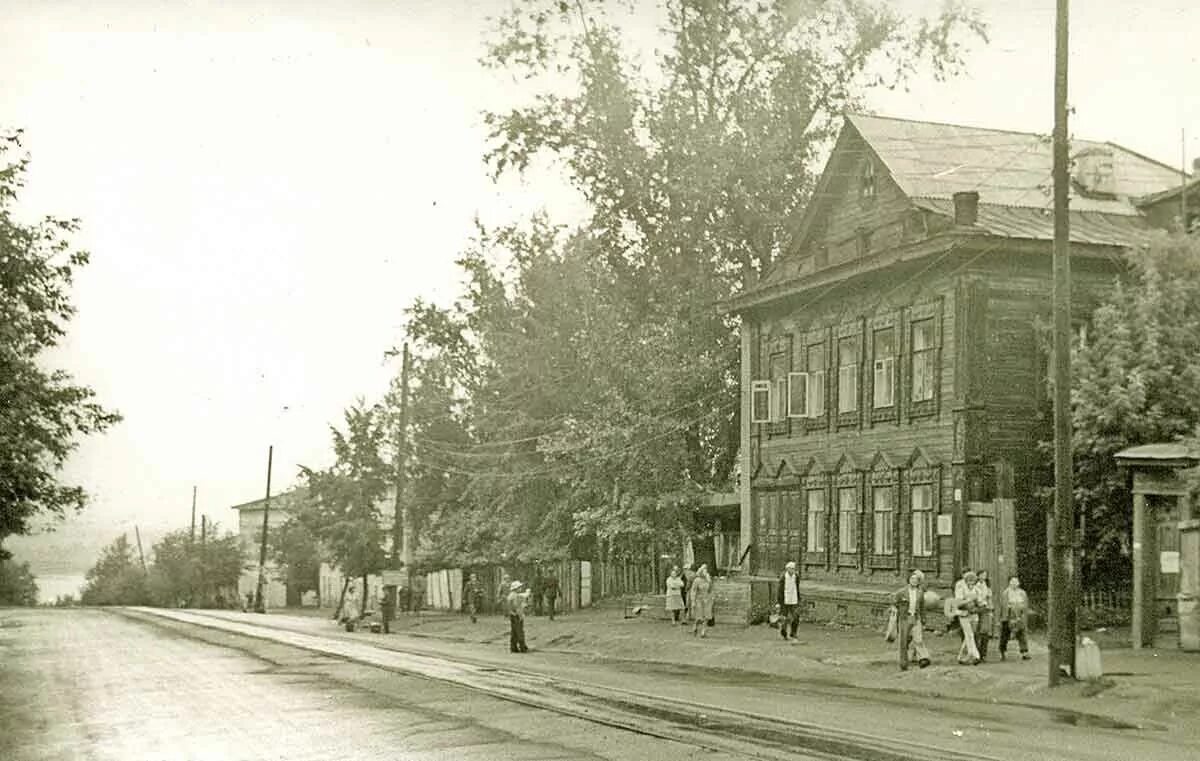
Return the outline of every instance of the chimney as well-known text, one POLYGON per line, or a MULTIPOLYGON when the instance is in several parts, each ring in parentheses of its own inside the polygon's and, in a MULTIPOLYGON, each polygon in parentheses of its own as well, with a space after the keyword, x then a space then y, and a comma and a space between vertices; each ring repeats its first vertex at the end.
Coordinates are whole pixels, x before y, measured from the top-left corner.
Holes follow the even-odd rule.
POLYGON ((954 221, 957 226, 971 226, 976 224, 978 216, 979 193, 975 191, 961 191, 953 193, 954 211, 954 221))

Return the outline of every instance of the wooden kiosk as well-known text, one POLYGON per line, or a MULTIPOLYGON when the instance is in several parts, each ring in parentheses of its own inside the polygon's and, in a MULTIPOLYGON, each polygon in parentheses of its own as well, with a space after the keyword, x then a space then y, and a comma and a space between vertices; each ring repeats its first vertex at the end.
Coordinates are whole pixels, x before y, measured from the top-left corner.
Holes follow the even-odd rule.
POLYGON ((1187 484, 1180 472, 1200 464, 1200 459, 1182 444, 1164 443, 1132 447, 1117 453, 1114 459, 1132 472, 1133 517, 1132 536, 1133 584, 1131 645, 1136 649, 1153 645, 1160 616, 1177 613, 1180 571, 1180 522, 1191 520, 1191 508, 1187 484))

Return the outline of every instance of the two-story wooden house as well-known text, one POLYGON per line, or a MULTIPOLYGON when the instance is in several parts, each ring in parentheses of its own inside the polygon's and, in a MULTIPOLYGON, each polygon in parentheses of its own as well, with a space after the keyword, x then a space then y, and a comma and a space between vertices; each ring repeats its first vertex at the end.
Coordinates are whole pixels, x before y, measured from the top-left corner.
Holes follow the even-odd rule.
MULTIPOLYGON (((853 603, 856 591, 896 587, 913 567, 923 569, 933 585, 948 586, 963 567, 987 567, 997 575, 1019 568, 1036 587, 1045 568, 1044 508, 1034 493, 1050 464, 1036 444, 1048 430, 1047 357, 1036 325, 1051 314, 1051 142, 1034 134, 849 115, 800 225, 795 246, 767 275, 728 305, 742 317, 741 538, 754 576, 776 575, 788 560, 796 560, 809 588, 853 603)), ((1180 171, 1113 144, 1077 141, 1072 146, 1071 248, 1076 316, 1084 317, 1117 271, 1121 251, 1144 241, 1151 224, 1137 200, 1179 186, 1180 171)))

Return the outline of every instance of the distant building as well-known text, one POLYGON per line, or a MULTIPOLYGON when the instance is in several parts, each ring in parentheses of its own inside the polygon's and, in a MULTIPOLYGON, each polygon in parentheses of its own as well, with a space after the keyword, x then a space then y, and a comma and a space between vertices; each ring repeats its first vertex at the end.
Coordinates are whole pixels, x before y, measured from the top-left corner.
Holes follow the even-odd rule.
MULTIPOLYGON (((257 587, 261 546, 261 536, 265 498, 232 506, 231 510, 238 510, 238 535, 246 566, 239 577, 238 588, 240 599, 245 602, 247 594, 253 595, 257 587)), ((272 558, 268 548, 264 589, 264 603, 269 608, 300 604, 300 590, 289 590, 272 558)), ((298 504, 308 496, 307 489, 301 487, 271 497, 268 520, 269 531, 277 529, 286 523, 297 511, 298 504)))

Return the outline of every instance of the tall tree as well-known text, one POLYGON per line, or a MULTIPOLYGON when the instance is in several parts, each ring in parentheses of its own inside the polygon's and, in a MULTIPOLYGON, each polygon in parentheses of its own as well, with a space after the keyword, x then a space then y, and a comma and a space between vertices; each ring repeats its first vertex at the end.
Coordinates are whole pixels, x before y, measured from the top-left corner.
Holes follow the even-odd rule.
POLYGON ((1092 317, 1088 328, 1077 335, 1074 346, 1072 403, 1074 431, 1075 498, 1085 526, 1084 582, 1130 578, 1131 499, 1126 476, 1119 471, 1112 456, 1123 448, 1150 443, 1195 439, 1200 421, 1200 240, 1195 236, 1163 234, 1146 247, 1127 253, 1125 272, 1092 317))
POLYGON ((310 505, 301 512, 301 519, 324 547, 332 564, 341 569, 347 580, 362 577, 365 600, 366 575, 380 571, 385 565, 386 526, 381 525, 381 504, 393 481, 394 469, 385 459, 388 433, 384 412, 380 405, 368 406, 361 399, 344 411, 345 432, 331 426, 335 463, 323 471, 301 466, 301 474, 308 488, 310 505))
MULTIPOLYGON (((14 208, 28 167, 28 156, 13 156, 20 149, 19 134, 0 135, 0 399, 5 400, 0 406, 0 543, 9 535, 27 533, 35 516, 59 517, 83 507, 87 497, 81 487, 59 483, 59 472, 81 436, 101 432, 120 420, 120 416, 96 403, 91 388, 74 383, 68 372, 43 368, 44 353, 58 344, 74 311, 69 292, 75 271, 87 263, 89 254, 74 247, 69 239, 78 230, 78 220, 49 217, 30 225, 19 221, 14 208)), ((0 559, 8 555, 0 548, 0 559)))
POLYGON ((679 527, 689 497, 703 489, 729 488, 738 440, 738 354, 735 324, 723 316, 718 304, 765 271, 792 245, 792 230, 814 187, 813 161, 828 143, 843 109, 860 107, 870 87, 898 85, 921 64, 945 75, 958 67, 963 41, 984 31, 970 10, 951 2, 937 19, 904 19, 882 2, 725 1, 671 0, 662 6, 661 53, 650 59, 632 54, 610 3, 523 0, 497 26, 484 63, 535 86, 536 96, 508 111, 485 114, 494 141, 486 158, 497 176, 547 162, 563 170, 591 210, 586 222, 571 230, 543 218, 500 230, 480 230, 476 244, 459 262, 467 281, 463 298, 446 310, 418 304, 409 327, 438 359, 452 366, 469 400, 464 406, 468 443, 425 442, 424 458, 467 479, 464 497, 436 530, 441 544, 527 557, 588 549, 589 541, 643 545, 679 527))

